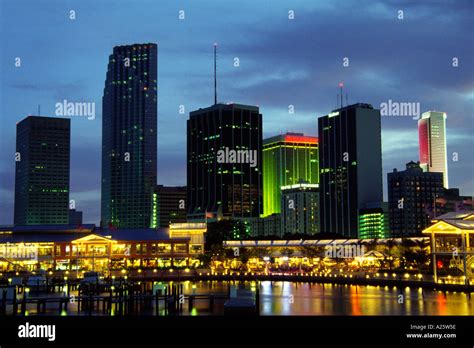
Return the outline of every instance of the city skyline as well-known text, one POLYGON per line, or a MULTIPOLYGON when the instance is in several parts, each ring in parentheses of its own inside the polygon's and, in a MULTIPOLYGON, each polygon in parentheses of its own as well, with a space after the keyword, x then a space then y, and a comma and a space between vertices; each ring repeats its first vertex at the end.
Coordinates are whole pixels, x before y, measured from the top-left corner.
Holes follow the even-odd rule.
MULTIPOLYGON (((472 127, 472 77, 462 64, 472 58, 472 47, 459 44, 452 49, 459 57, 459 68, 452 67, 452 57, 446 55, 425 63, 416 76, 402 69, 413 69, 413 60, 404 65, 379 56, 380 63, 364 60, 375 51, 368 49, 365 57, 349 38, 340 37, 349 49, 328 54, 326 50, 305 50, 304 40, 297 40, 293 47, 289 43, 293 35, 305 28, 313 32, 321 27, 311 22, 330 10, 319 4, 310 9, 307 4, 297 3, 294 9, 296 30, 289 25, 287 5, 276 6, 266 15, 276 26, 275 33, 285 30, 285 40, 277 40, 260 26, 258 32, 267 39, 264 52, 253 49, 260 46, 258 42, 236 42, 233 32, 210 33, 210 25, 204 27, 206 33, 196 42, 189 38, 190 45, 178 45, 165 38, 153 38, 152 28, 143 23, 143 33, 134 32, 133 37, 119 34, 112 36, 106 28, 107 39, 93 41, 95 50, 90 52, 89 41, 79 38, 77 56, 68 49, 57 51, 58 57, 48 59, 50 53, 40 48, 33 57, 12 40, 32 33, 11 25, 8 18, 2 18, 2 31, 5 35, 9 53, 2 51, 2 62, 12 62, 1 69, 6 83, 2 91, 1 130, 2 146, 0 174, 1 179, 0 224, 10 224, 13 220, 14 163, 14 125, 29 114, 35 114, 40 103, 43 116, 55 116, 55 105, 64 100, 94 102, 99 110, 105 63, 112 47, 121 44, 155 41, 164 46, 159 53, 159 80, 163 82, 165 92, 160 92, 158 138, 158 183, 166 185, 186 185, 184 172, 186 151, 185 126, 189 111, 210 105, 212 100, 212 44, 219 43, 218 65, 220 101, 259 105, 263 116, 264 138, 287 131, 298 131, 313 136, 317 134, 316 119, 334 109, 337 83, 344 80, 348 90, 350 103, 366 101, 378 109, 380 104, 392 100, 398 102, 420 102, 421 112, 437 109, 447 113, 448 164, 451 187, 460 187, 462 194, 472 194, 472 155, 470 151, 472 127), (314 79, 323 72, 316 64, 309 64, 315 56, 326 70, 322 79, 314 79), (272 73, 272 61, 286 63, 272 73), (350 65, 345 69, 341 63, 344 57, 349 57, 350 65), (393 76, 401 71, 407 80, 403 82, 393 76), (14 65, 16 56, 23 58, 21 68, 14 65), (458 153, 459 162, 451 161, 453 151, 458 153), (276 42, 284 44, 275 56, 276 42), (406 91, 399 93, 394 87, 402 85, 406 91), (240 62, 239 68, 233 67, 236 56, 240 62), (428 91, 442 91, 432 98, 428 91), (305 51, 303 60, 294 55, 305 51), (289 113, 288 106, 293 104, 295 113, 289 113), (203 86, 201 90, 191 87, 197 83, 203 86), (181 105, 185 107, 184 115, 178 112, 181 105), (73 69, 77 64, 84 69, 73 69), (183 54, 192 58, 179 58, 183 54), (378 72, 383 79, 375 78, 378 72), (373 85, 376 80, 382 85, 373 85)), ((71 199, 75 199, 77 209, 84 211, 84 222, 100 222, 100 168, 101 116, 99 111, 94 120, 81 117, 71 117, 71 199)), ((383 175, 386 192, 386 173, 418 158, 417 126, 412 117, 382 117, 383 175)), ((472 26, 460 9, 446 8, 440 3, 428 10, 421 5, 405 5, 404 9, 417 9, 412 16, 426 16, 429 12, 446 13, 442 18, 455 26, 443 29, 444 36, 468 33, 472 26)), ((77 19, 70 23, 67 6, 52 11, 57 17, 62 10, 65 19, 50 25, 53 31, 58 24, 71 30, 52 35, 51 46, 60 41, 66 46, 72 43, 59 39, 67 33, 80 36, 89 31, 80 21, 93 14, 77 6, 77 19), (71 24, 81 28, 70 28, 71 24)), ((178 7, 166 4, 168 20, 165 25, 195 27, 199 11, 205 11, 209 3, 198 11, 191 3, 184 22, 178 22, 178 7)), ((405 32, 404 38, 408 40, 408 48, 425 35, 431 40, 436 26, 410 40, 405 33, 417 23, 405 10, 405 27, 394 21, 389 30, 392 36, 398 35, 396 27, 405 32)), ((386 17, 397 10, 396 6, 382 5, 371 12, 367 11, 355 19, 356 23, 366 18, 386 17)), ((33 23, 42 23, 54 14, 43 12, 36 18, 31 11, 19 6, 7 11, 26 11, 24 16, 11 16, 33 23)), ((373 27, 362 25, 357 41, 373 27)), ((130 14, 136 22, 143 11, 132 10, 130 14)), ((129 7, 120 4, 115 10, 125 13, 129 7)), ((225 9, 231 6, 212 4, 213 8, 225 9)), ((351 8, 355 3, 346 3, 341 9, 351 8)), ((332 38, 342 33, 335 27, 332 38)), ((99 6, 97 10, 98 15, 107 9, 99 6)), ((380 38, 371 36, 376 46, 380 38)), ((180 34, 191 35, 185 28, 180 34)), ((1 4, 6 13, 8 4, 1 4)), ((440 48, 440 41, 431 46, 440 48)), ((259 17, 255 13, 248 21, 259 17)), ((460 6, 471 7, 462 2, 460 6)), ((317 42, 323 47, 326 42, 317 42)))

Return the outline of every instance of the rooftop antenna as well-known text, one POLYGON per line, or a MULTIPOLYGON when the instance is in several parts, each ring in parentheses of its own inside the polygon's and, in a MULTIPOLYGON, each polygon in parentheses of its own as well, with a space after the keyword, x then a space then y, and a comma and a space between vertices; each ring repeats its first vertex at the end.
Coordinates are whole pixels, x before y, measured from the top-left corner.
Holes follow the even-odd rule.
POLYGON ((38 116, 42 115, 41 114, 40 109, 40 104, 38 104, 38 116))
POLYGON ((217 103, 217 43, 214 43, 214 105, 218 104, 217 103))
POLYGON ((343 86, 344 86, 343 82, 341 82, 339 83, 340 91, 340 95, 341 109, 343 106, 343 86))
POLYGON ((348 102, 348 93, 346 93, 346 107, 349 103, 348 102))

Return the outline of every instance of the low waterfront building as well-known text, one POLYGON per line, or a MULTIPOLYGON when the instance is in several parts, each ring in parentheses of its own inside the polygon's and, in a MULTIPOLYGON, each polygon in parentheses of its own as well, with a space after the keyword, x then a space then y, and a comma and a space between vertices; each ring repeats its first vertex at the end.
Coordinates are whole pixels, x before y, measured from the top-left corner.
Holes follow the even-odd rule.
POLYGON ((430 237, 431 245, 431 252, 433 272, 435 281, 444 282, 459 281, 466 284, 471 284, 474 280, 474 211, 462 213, 449 213, 439 216, 432 221, 432 225, 423 230, 423 234, 430 237))
POLYGON ((9 270, 85 270, 106 271, 131 267, 190 267, 199 265, 198 257, 204 252, 204 234, 206 230, 206 224, 172 224, 169 229, 102 229, 92 225, 73 226, 69 225, 53 225, 4 227, 0 228, 0 270, 4 271, 9 270))

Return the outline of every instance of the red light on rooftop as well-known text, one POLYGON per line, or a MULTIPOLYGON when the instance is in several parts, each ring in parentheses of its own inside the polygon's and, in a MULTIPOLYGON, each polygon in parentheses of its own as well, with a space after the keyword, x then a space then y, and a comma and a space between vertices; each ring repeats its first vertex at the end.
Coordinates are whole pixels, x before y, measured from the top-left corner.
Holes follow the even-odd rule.
POLYGON ((342 82, 340 82, 339 85, 340 88, 344 87, 344 83, 342 82))
POLYGON ((284 141, 287 142, 300 143, 313 144, 317 144, 318 142, 318 138, 316 137, 304 136, 292 135, 288 135, 288 134, 284 136, 284 141))

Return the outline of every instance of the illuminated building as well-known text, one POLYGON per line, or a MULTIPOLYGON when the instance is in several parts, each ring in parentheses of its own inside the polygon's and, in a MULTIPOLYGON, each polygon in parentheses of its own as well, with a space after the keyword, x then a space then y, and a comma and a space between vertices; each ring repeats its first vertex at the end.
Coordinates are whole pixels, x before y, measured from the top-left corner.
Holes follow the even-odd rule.
POLYGON ((236 104, 216 104, 210 107, 191 112, 187 125, 187 189, 188 219, 198 221, 226 218, 239 219, 247 219, 259 216, 262 212, 262 176, 261 172, 262 126, 262 117, 257 106, 251 106, 236 104), (219 151, 246 151, 245 153, 252 154, 254 162, 250 162, 250 155, 245 162, 224 155, 222 159, 218 158, 219 151))
POLYGON ((474 211, 462 213, 449 213, 441 215, 432 221, 432 225, 423 230, 423 235, 430 237, 431 243, 431 253, 434 278, 435 282, 449 282, 454 281, 468 285, 474 281, 474 211))
POLYGON ((319 145, 319 160, 320 174, 319 178, 320 196, 320 232, 325 233, 332 233, 349 237, 357 237, 359 212, 368 202, 382 202, 381 124, 380 111, 375 109, 371 105, 359 103, 340 108, 318 119, 319 145))
POLYGON ((15 197, 14 220, 15 225, 64 224, 68 224, 69 218, 70 139, 70 119, 53 117, 29 116, 17 124, 15 188, 15 197))
POLYGON ((318 215, 319 193, 318 184, 312 184, 301 182, 300 183, 281 187, 281 230, 282 236, 289 234, 301 234, 312 235, 319 232, 319 219, 318 215))
POLYGON ((443 195, 443 173, 423 172, 419 163, 412 162, 406 163, 406 171, 398 171, 395 169, 387 175, 389 213, 390 219, 390 231, 392 237, 403 237, 420 235, 423 229, 430 224, 430 219, 438 215, 439 207, 437 200, 443 195))
POLYGON ((384 238, 389 238, 390 236, 389 226, 388 209, 388 205, 384 202, 383 206, 387 206, 385 209, 379 204, 367 205, 365 209, 361 209, 359 212, 359 238, 363 239, 384 238))
POLYGON ((157 179, 157 44, 135 44, 134 45, 114 47, 113 52, 109 57, 108 67, 103 96, 102 131, 102 170, 101 225, 105 227, 128 228, 149 228, 152 217, 152 195, 157 179))
POLYGON ((157 185, 153 193, 152 206, 152 221, 151 228, 167 228, 172 223, 182 223, 186 222, 186 186, 178 187, 170 187, 161 185, 157 185))
POLYGON ((419 144, 419 158, 421 168, 425 171, 443 173, 443 177, 444 187, 448 188, 447 146, 446 139, 446 113, 442 112, 429 111, 422 114, 421 118, 418 122, 419 144))
POLYGON ((263 144, 263 194, 264 216, 281 213, 281 187, 285 186, 298 184, 302 180, 311 184, 319 184, 318 167, 318 137, 306 136, 301 133, 287 133, 264 139, 263 144))
POLYGON ((198 258, 204 251, 206 225, 202 223, 194 224, 183 224, 172 224, 169 229, 117 229, 111 230, 98 228, 90 224, 80 226, 62 225, 51 225, 8 227, 0 227, 0 270, 11 270, 19 268, 33 270, 73 270, 84 271, 93 270, 106 272, 131 267, 146 267, 199 266, 198 258))

